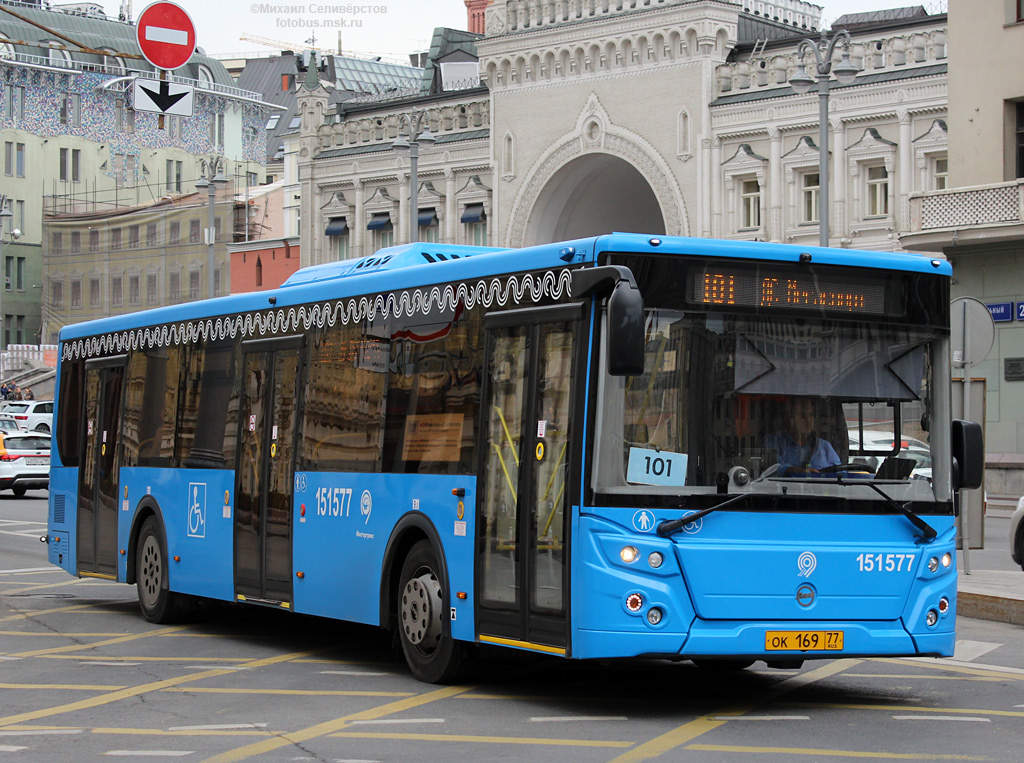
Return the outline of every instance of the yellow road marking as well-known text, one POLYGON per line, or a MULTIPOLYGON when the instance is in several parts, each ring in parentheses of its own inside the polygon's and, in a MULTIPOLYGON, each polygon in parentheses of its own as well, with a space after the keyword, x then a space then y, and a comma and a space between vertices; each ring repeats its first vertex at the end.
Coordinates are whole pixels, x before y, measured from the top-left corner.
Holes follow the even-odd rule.
POLYGON ((303 690, 231 688, 190 687, 186 689, 178 688, 170 688, 162 690, 168 692, 202 693, 225 694, 262 695, 309 696, 334 696, 398 698, 417 696, 412 692, 386 691, 328 690, 303 690))
MULTIPOLYGON (((816 703, 812 707, 819 708, 866 710, 889 712, 904 712, 944 714, 987 715, 1024 718, 1024 711, 930 707, 926 707, 910 704, 893 705, 849 703, 816 703)), ((805 708, 809 706, 805 703, 778 703, 778 707, 805 708)))
POLYGON ((694 744, 688 746, 684 749, 691 750, 713 752, 725 752, 763 754, 808 755, 819 757, 841 757, 918 760, 989 760, 989 758, 973 756, 949 755, 930 753, 917 754, 913 753, 868 752, 844 750, 804 748, 778 748, 747 746, 723 745, 694 744))
MULTIPOLYGON (((83 644, 76 644, 19 652, 9 653, 8 656, 21 657, 33 657, 48 656, 70 652, 87 650, 99 647, 123 643, 160 635, 160 630, 150 631, 83 644)), ((190 626, 176 626, 168 630, 182 631, 190 626)))
POLYGON ((990 682, 1003 680, 1002 676, 977 676, 973 677, 955 676, 940 676, 921 674, 881 674, 859 673, 843 674, 843 678, 884 679, 919 680, 938 681, 948 680, 959 681, 990 682))
POLYGON ((84 638, 109 638, 116 637, 124 634, 112 633, 70 633, 19 631, 0 631, 0 635, 9 636, 22 636, 35 638, 44 637, 65 638, 69 639, 84 638))
POLYGON ((105 685, 85 685, 63 684, 22 684, 0 683, 0 689, 25 690, 78 690, 101 691, 116 691, 126 688, 125 686, 105 685))
MULTIPOLYGON (((4 622, 29 619, 43 614, 60 613, 84 609, 91 609, 97 605, 90 603, 88 604, 79 604, 56 608, 41 610, 33 610, 20 613, 15 615, 11 615, 0 618, 0 622, 4 622)), ((94 610, 94 612, 100 612, 103 610, 94 610)))
MULTIPOLYGON (((31 593, 36 591, 50 588, 61 587, 72 585, 80 586, 85 584, 85 580, 72 578, 58 583, 36 584, 37 585, 24 586, 20 588, 4 592, 5 597, 23 593, 31 593)), ((102 585, 109 585, 107 582, 102 585)))
MULTIPOLYGON (((12 715, 0 718, 0 727, 49 717, 69 712, 101 706, 132 697, 191 682, 227 675, 235 675, 235 670, 211 669, 202 672, 125 688, 84 700, 12 715)), ((305 651, 256 660, 246 663, 246 667, 257 668, 289 661, 298 656, 306 656, 312 653, 305 651)))
POLYGON ((398 733, 343 732, 328 735, 333 738, 350 738, 384 740, 401 740, 439 742, 460 742, 498 744, 544 745, 560 746, 611 748, 623 748, 631 746, 635 742, 625 741, 516 737, 503 737, 489 736, 398 733))
POLYGON ((996 677, 1007 680, 1024 681, 1024 674, 1018 673, 1002 672, 996 669, 986 668, 970 668, 959 665, 949 665, 938 660, 934 663, 923 661, 894 658, 881 658, 877 661, 892 664, 897 664, 904 667, 912 665, 932 670, 984 677, 996 677))
MULTIPOLYGON (((112 662, 116 661, 133 662, 210 662, 218 664, 235 662, 239 663, 246 662, 246 658, 232 658, 226 657, 222 658, 210 657, 175 657, 167 656, 157 657, 147 656, 141 657, 119 656, 114 657, 58 654, 38 655, 51 659, 72 659, 82 661, 95 661, 112 662)), ((104 642, 95 642, 87 646, 95 646, 104 642)), ((160 636, 160 633, 153 633, 154 636, 160 636)))
POLYGON ((741 703, 708 713, 638 746, 626 753, 613 759, 610 763, 636 763, 657 757, 727 723, 721 716, 734 716, 739 717, 762 705, 773 703, 776 697, 790 693, 806 685, 844 671, 856 665, 862 664, 860 660, 841 659, 805 673, 786 679, 749 703, 741 703))
POLYGON ((463 693, 470 690, 470 686, 451 686, 348 715, 294 732, 287 733, 273 739, 254 743, 207 758, 203 763, 231 763, 315 738, 346 729, 350 721, 359 720, 370 720, 417 707, 463 693))

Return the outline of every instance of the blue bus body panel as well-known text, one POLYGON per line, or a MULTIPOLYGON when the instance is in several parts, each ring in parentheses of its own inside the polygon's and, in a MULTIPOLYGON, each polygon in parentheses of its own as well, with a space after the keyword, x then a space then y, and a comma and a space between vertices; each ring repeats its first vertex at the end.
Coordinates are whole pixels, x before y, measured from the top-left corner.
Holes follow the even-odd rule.
POLYGON ((844 630, 843 652, 795 653, 799 656, 833 657, 848 654, 952 654, 956 597, 955 530, 952 516, 927 516, 939 536, 931 543, 920 542, 910 522, 901 515, 859 515, 722 512, 707 516, 668 539, 654 532, 659 522, 680 516, 679 510, 587 509, 580 517, 575 556, 579 571, 573 586, 574 658, 588 658, 661 653, 685 656, 736 655, 784 658, 793 652, 765 652, 765 633, 769 630, 844 630), (937 610, 944 595, 951 605, 935 626, 926 626, 927 610, 937 610), (949 554, 953 564, 930 573, 927 561, 949 554), (628 544, 640 550, 636 562, 623 563, 619 551, 628 544), (631 594, 640 594, 644 606, 634 614, 626 605, 631 594), (653 626, 645 617, 653 606, 663 611, 662 621, 653 626), (647 560, 657 551, 664 563, 654 569, 647 560))
MULTIPOLYGON (((168 560, 168 578, 171 591, 224 600, 234 599, 233 534, 234 472, 225 470, 185 469, 165 469, 146 467, 125 467, 119 471, 121 506, 118 525, 118 548, 128 549, 130 534, 142 500, 148 496, 158 504, 166 538, 168 560)), ((118 580, 127 581, 127 556, 119 557, 118 580)))
POLYGON ((75 468, 62 467, 55 465, 57 450, 53 447, 48 494, 48 561, 72 574, 77 574, 77 550, 75 540, 77 536, 77 499, 79 484, 79 470, 75 468))
POLYGON ((475 477, 463 475, 440 476, 436 475, 301 472, 296 474, 293 546, 293 569, 304 574, 294 581, 294 609, 299 612, 375 625, 380 623, 379 592, 386 548, 397 521, 410 512, 422 513, 438 533, 448 573, 450 592, 463 591, 469 595, 464 601, 450 601, 456 615, 451 624, 453 637, 466 640, 475 638, 473 619, 473 585, 475 477), (454 496, 452 490, 464 488, 465 496, 454 496), (459 502, 463 502, 463 516, 459 518, 459 502))

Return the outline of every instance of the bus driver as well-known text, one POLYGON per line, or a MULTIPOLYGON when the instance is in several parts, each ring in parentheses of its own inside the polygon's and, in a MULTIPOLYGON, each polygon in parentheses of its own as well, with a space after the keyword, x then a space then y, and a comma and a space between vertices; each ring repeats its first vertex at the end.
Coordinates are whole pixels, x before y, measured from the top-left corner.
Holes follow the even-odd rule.
POLYGON ((816 472, 827 467, 839 465, 841 461, 833 446, 826 440, 817 436, 816 430, 818 419, 814 401, 807 397, 790 397, 787 402, 784 412, 784 430, 767 435, 764 447, 776 450, 780 474, 787 474, 816 472))

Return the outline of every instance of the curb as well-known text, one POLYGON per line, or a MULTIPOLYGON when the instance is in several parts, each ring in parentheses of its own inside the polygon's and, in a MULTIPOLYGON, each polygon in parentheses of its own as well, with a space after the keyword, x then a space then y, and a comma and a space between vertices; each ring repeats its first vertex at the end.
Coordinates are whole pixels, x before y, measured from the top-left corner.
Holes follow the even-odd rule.
POLYGON ((1024 599, 1012 599, 993 595, 959 591, 957 598, 957 612, 960 616, 1019 625, 1024 625, 1024 599))

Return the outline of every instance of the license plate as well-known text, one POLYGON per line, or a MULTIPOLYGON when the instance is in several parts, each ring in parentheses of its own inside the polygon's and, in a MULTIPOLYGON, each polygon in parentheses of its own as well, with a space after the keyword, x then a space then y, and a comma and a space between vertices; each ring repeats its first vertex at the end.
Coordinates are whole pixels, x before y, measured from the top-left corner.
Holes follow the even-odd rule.
POLYGON ((35 465, 40 466, 49 464, 49 458, 34 458, 30 457, 26 459, 28 465, 35 465))
POLYGON ((765 637, 765 651, 815 651, 819 650, 832 651, 843 651, 844 631, 767 631, 765 637))

